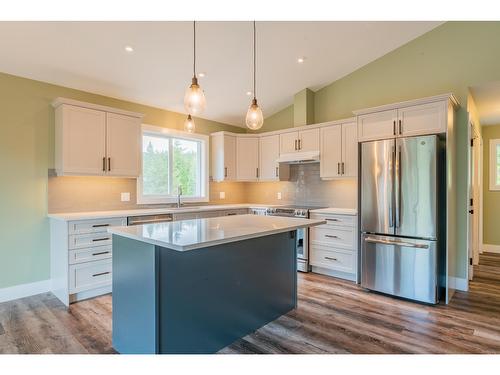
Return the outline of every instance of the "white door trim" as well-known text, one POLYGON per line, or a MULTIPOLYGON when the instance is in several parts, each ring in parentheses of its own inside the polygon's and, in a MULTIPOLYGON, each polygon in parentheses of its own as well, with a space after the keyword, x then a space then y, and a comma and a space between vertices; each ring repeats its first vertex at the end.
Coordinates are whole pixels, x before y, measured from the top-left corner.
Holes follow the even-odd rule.
POLYGON ((486 244, 482 244, 482 252, 499 253, 500 253, 500 245, 486 244))
POLYGON ((36 282, 18 285, 10 287, 2 288, 0 290, 0 303, 34 295, 44 293, 50 291, 51 287, 51 279, 36 282))

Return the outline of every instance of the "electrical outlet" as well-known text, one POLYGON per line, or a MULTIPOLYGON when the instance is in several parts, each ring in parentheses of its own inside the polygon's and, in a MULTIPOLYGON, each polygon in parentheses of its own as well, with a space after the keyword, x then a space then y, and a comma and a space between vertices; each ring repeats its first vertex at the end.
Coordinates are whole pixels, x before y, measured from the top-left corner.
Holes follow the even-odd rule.
POLYGON ((221 199, 225 199, 225 192, 220 192, 219 195, 220 200, 221 199))
POLYGON ((130 200, 130 193, 128 192, 122 192, 121 195, 121 201, 124 202, 129 202, 130 200))
POLYGON ((282 199, 282 193, 281 192, 277 192, 277 199, 280 200, 282 199))

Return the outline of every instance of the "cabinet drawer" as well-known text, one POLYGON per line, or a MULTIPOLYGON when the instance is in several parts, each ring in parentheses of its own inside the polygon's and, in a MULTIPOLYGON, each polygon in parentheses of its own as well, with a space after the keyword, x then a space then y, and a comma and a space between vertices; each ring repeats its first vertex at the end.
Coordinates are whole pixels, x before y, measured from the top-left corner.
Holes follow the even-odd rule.
POLYGON ((331 249, 322 246, 312 245, 310 251, 310 265, 348 273, 356 273, 356 252, 340 249, 331 249))
POLYGON ((112 234, 105 232, 101 233, 93 233, 87 234, 69 235, 69 249, 89 248, 90 247, 100 246, 111 245, 112 241, 112 234))
POLYGON ((126 218, 111 218, 107 219, 98 219, 75 221, 70 221, 68 231, 69 234, 86 234, 93 233, 106 232, 108 227, 115 226, 123 226, 127 225, 126 218))
POLYGON ((98 261, 79 264, 69 266, 69 285, 70 293, 76 293, 87 290, 110 285, 112 280, 112 259, 107 259, 98 261))
POLYGON ((357 216, 344 215, 324 214, 319 214, 311 213, 311 219, 321 219, 326 220, 327 223, 316 227, 319 228, 329 228, 333 226, 336 227, 340 226, 345 227, 355 227, 357 223, 357 216))
POLYGON ((330 246, 340 247, 344 248, 353 249, 355 248, 354 228, 329 228, 313 227, 310 231, 310 236, 311 242, 320 242, 330 246))
POLYGON ((82 263, 104 259, 111 258, 112 254, 112 246, 100 246, 96 247, 88 248, 83 249, 69 250, 69 264, 77 264, 82 263))

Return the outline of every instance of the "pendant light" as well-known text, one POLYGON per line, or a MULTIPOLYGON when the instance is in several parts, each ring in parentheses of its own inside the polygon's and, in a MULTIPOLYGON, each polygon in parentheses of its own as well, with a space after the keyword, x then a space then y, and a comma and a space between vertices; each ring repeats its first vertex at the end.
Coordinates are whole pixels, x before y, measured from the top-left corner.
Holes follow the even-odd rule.
POLYGON ((261 128, 263 124, 264 120, 262 111, 257 103, 256 94, 256 24, 253 20, 253 91, 254 97, 248 109, 246 117, 246 125, 249 129, 253 130, 257 130, 261 128))
POLYGON ((198 80, 196 74, 196 21, 193 21, 193 76, 191 85, 187 89, 184 98, 184 106, 186 111, 190 114, 197 114, 202 113, 206 106, 206 101, 204 93, 200 86, 199 87, 198 80))
POLYGON ((184 130, 190 133, 194 133, 195 129, 195 123, 190 114, 189 114, 184 124, 184 130))

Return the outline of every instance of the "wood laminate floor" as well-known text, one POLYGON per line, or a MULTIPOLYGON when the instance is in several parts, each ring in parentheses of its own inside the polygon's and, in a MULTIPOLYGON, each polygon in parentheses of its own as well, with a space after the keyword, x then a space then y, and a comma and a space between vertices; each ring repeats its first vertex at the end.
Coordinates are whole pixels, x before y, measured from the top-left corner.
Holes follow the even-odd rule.
MULTIPOLYGON (((482 254, 480 260, 480 265, 475 268, 475 277, 468 292, 457 292, 450 305, 426 306, 396 299, 366 291, 352 283, 315 274, 299 274, 299 301, 297 309, 226 347, 220 353, 500 353, 500 254, 482 254)), ((74 304, 67 310, 51 293, 47 293, 0 304, 0 353, 114 353, 111 344, 111 296, 108 295, 74 304)))

